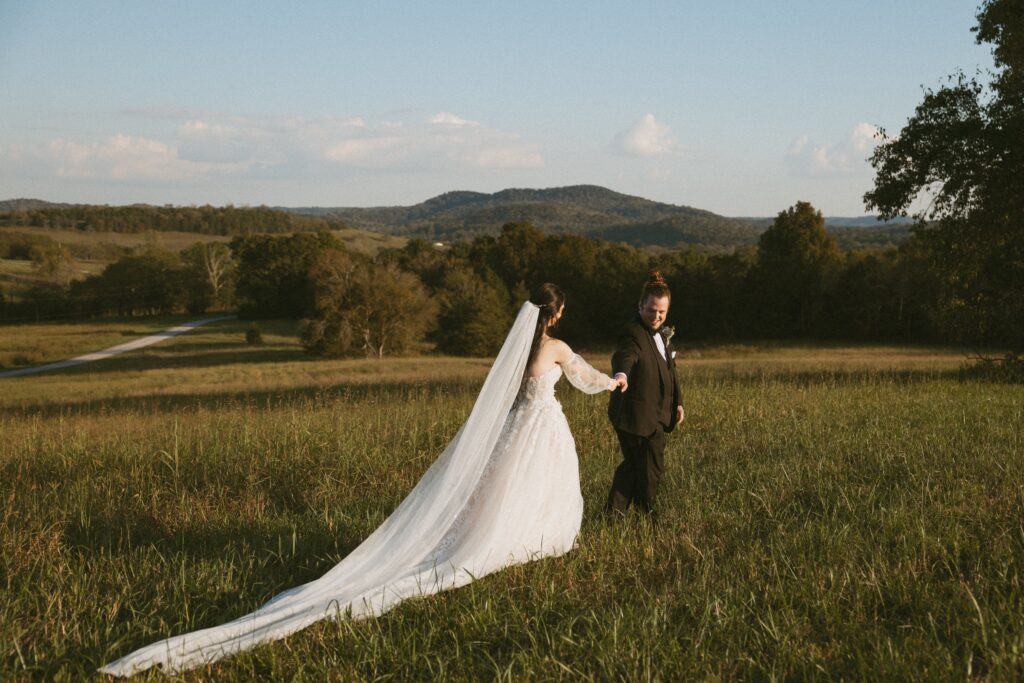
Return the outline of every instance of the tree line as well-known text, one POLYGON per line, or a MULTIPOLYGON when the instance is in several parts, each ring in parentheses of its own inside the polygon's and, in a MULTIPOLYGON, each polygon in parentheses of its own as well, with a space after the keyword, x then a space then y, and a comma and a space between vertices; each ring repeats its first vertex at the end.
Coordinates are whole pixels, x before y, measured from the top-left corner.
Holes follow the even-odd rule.
POLYGON ((639 287, 651 270, 660 270, 674 292, 670 317, 681 339, 695 341, 743 339, 790 338, 933 342, 941 340, 998 343, 974 330, 958 329, 944 316, 931 257, 913 240, 902 248, 843 253, 824 228, 824 217, 809 204, 802 202, 781 213, 756 247, 723 254, 686 250, 654 254, 624 245, 567 235, 545 235, 528 224, 507 224, 498 237, 480 237, 441 251, 425 241, 412 240, 402 249, 381 254, 374 262, 328 248, 313 261, 303 337, 309 349, 334 356, 400 350, 416 338, 431 340, 442 353, 485 355, 494 354, 503 339, 514 312, 537 282, 557 282, 567 294, 568 309, 560 324, 560 334, 573 345, 607 345, 636 310, 639 287), (370 329, 374 317, 399 322, 400 332, 370 329), (383 288, 383 282, 402 286, 383 288))
MULTIPOLYGON (((546 281, 559 283, 570 302, 559 331, 572 345, 606 345, 636 309, 638 288, 652 269, 660 270, 674 292, 670 317, 682 341, 805 338, 867 341, 1013 343, 1000 329, 975 324, 963 316, 945 288, 944 262, 929 240, 914 238, 898 248, 843 252, 824 227, 824 216, 807 202, 800 202, 780 213, 754 246, 725 254, 691 250, 652 252, 625 245, 564 234, 545 234, 528 223, 507 223, 498 236, 482 236, 444 248, 416 238, 400 249, 382 251, 375 258, 351 252, 329 232, 236 235, 229 243, 197 243, 179 254, 159 249, 123 256, 96 275, 61 283, 55 281, 0 306, 0 315, 11 321, 65 316, 141 315, 235 309, 245 318, 290 318, 301 320, 302 342, 311 352, 330 356, 387 355, 424 342, 447 354, 492 355, 503 340, 513 314, 535 284, 546 281)), ((47 267, 47 250, 34 243, 27 251, 39 259, 39 272, 47 267)))
POLYGON ((256 207, 212 206, 184 207, 137 204, 129 206, 82 205, 26 209, 18 209, 0 214, 0 226, 23 226, 105 232, 139 233, 149 231, 179 231, 224 236, 237 234, 311 232, 344 228, 345 224, 336 218, 293 214, 264 206, 256 207))

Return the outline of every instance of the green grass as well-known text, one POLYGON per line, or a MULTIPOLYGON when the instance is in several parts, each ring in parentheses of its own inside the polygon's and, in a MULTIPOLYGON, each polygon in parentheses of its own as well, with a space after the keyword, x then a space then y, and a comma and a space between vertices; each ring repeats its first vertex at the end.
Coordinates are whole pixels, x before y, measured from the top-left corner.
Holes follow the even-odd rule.
POLYGON ((345 243, 346 247, 355 252, 371 255, 375 255, 383 249, 397 249, 402 247, 408 242, 407 238, 354 228, 346 228, 331 231, 335 236, 345 243))
MULTIPOLYGON (((150 335, 201 317, 192 315, 179 316, 107 318, 84 322, 53 322, 10 325, 0 325, 0 370, 30 366, 62 360, 97 351, 150 335)), ((244 346, 244 330, 239 322, 218 328, 216 343, 225 352, 233 351, 232 344, 244 346)), ((197 343, 193 336, 179 341, 175 347, 176 352, 191 355, 197 343)), ((284 323, 284 333, 293 336, 294 324, 284 323)), ((136 363, 140 356, 136 354, 130 357, 129 363, 136 363)), ((279 336, 273 336, 266 341, 281 341, 279 336)), ((215 317, 223 314, 211 313, 204 317, 215 317)), ((156 353, 158 359, 166 346, 156 353)), ((274 323, 274 327, 281 327, 282 323, 274 323)), ((90 366, 91 372, 98 366, 90 366)))
POLYGON ((92 231, 24 226, 0 227, 0 232, 4 232, 46 236, 55 241, 68 246, 81 245, 94 248, 98 245, 107 244, 134 249, 152 247, 158 247, 178 252, 198 242, 228 242, 231 238, 226 236, 176 231, 147 231, 135 233, 92 231))
MULTIPOLYGON (((1019 679, 1024 672, 1024 525, 1024 386, 972 379, 956 350, 883 347, 775 347, 711 350, 685 361, 682 377, 689 421, 668 441, 668 469, 660 495, 663 522, 655 533, 636 518, 612 523, 598 514, 618 455, 601 397, 583 396, 564 384, 558 390, 577 442, 586 510, 578 547, 567 556, 512 568, 455 591, 407 603, 379 619, 323 624, 185 676, 184 680, 637 679, 1019 679)), ((265 347, 245 347, 242 323, 219 324, 94 367, 0 382, 0 679, 70 680, 90 676, 97 666, 162 636, 216 624, 243 614, 281 590, 319 576, 343 557, 387 516, 456 431, 471 406, 488 361, 429 357, 359 361, 321 361, 304 357, 285 323, 264 327, 265 347)), ((607 370, 606 355, 590 357, 607 370)))
MULTIPOLYGON (((48 284, 52 281, 46 276, 39 274, 33 266, 32 260, 0 259, 0 286, 6 295, 19 295, 34 285, 48 284)), ((101 272, 108 263, 78 259, 72 259, 72 279, 79 279, 101 272)))

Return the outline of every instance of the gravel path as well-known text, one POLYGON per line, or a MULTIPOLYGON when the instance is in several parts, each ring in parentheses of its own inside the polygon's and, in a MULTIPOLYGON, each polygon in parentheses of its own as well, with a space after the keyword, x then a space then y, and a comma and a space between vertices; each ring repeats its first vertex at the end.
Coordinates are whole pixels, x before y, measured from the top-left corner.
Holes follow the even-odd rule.
POLYGON ((188 322, 168 329, 157 334, 144 337, 99 351, 70 359, 42 365, 0 372, 0 378, 22 376, 70 367, 111 357, 123 353, 148 346, 189 331, 195 328, 211 323, 235 318, 235 316, 221 316, 188 322))

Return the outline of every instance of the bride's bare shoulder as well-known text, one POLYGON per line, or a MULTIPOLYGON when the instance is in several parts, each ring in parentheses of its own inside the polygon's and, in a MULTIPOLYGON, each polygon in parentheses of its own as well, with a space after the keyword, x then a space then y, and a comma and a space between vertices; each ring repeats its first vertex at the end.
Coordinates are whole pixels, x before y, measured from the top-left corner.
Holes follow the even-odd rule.
POLYGON ((571 348, 563 341, 558 339, 550 338, 545 342, 546 350, 550 353, 553 360, 560 364, 568 362, 572 358, 574 354, 571 348))

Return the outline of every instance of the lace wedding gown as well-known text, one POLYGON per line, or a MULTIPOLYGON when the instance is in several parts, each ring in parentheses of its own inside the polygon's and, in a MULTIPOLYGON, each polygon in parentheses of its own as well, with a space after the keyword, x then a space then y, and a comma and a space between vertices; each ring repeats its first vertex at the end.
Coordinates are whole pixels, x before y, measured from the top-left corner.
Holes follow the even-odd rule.
POLYGON ((188 669, 287 635, 324 619, 377 616, 410 597, 427 595, 463 585, 505 566, 569 552, 579 531, 583 508, 575 444, 553 389, 563 373, 575 387, 590 394, 615 388, 615 382, 577 356, 537 377, 522 379, 537 314, 534 305, 527 303, 522 308, 466 423, 408 496, 379 528, 337 565, 319 579, 281 593, 254 612, 226 624, 169 638, 138 650, 100 669, 104 673, 126 676, 159 664, 169 673, 188 669))

